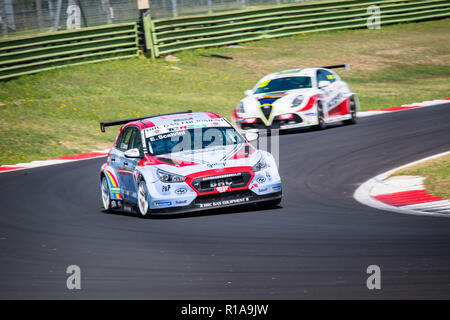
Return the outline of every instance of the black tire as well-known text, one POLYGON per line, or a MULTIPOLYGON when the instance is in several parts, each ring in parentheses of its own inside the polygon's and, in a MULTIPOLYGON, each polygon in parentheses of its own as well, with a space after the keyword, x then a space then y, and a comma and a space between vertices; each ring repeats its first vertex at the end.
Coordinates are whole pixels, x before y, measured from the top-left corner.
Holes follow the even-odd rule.
POLYGON ((145 182, 142 178, 139 182, 138 187, 138 210, 140 214, 141 217, 146 218, 150 216, 151 216, 150 203, 148 196, 148 192, 147 187, 145 182))
POLYGON ((349 125, 356 124, 357 122, 357 117, 356 102, 353 96, 350 99, 350 109, 351 119, 345 120, 343 121, 344 125, 349 125))
POLYGON ((104 211, 109 212, 113 211, 112 210, 112 207, 110 193, 109 185, 105 176, 102 176, 101 181, 101 194, 104 211))
POLYGON ((325 119, 324 118, 322 102, 318 100, 317 105, 317 117, 318 123, 315 127, 316 129, 321 130, 325 129, 326 127, 325 119))
POLYGON ((269 200, 257 203, 257 207, 261 209, 270 209, 278 206, 281 202, 282 198, 278 198, 278 199, 269 200))

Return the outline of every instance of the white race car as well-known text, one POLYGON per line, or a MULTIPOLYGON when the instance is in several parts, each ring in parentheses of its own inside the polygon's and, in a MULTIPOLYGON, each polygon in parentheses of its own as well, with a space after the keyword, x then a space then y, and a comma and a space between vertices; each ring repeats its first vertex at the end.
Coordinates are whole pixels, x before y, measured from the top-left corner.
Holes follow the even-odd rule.
POLYGON ((280 203, 282 195, 281 180, 274 157, 266 151, 257 149, 248 142, 257 138, 257 133, 247 132, 243 137, 223 116, 210 112, 198 112, 187 111, 167 114, 106 122, 100 123, 102 132, 106 127, 121 125, 115 143, 100 171, 100 187, 104 210, 109 211, 115 209, 139 212, 144 216, 203 210, 254 203, 263 208, 275 207, 280 203))
POLYGON ((325 128, 327 123, 342 121, 346 124, 356 124, 356 113, 359 108, 359 102, 356 94, 351 92, 347 84, 334 72, 329 69, 340 68, 349 68, 347 64, 317 68, 303 68, 287 70, 267 75, 260 80, 253 89, 245 91, 246 97, 240 101, 238 107, 234 109, 232 117, 237 127, 244 129, 287 129, 314 126, 321 129, 325 128))

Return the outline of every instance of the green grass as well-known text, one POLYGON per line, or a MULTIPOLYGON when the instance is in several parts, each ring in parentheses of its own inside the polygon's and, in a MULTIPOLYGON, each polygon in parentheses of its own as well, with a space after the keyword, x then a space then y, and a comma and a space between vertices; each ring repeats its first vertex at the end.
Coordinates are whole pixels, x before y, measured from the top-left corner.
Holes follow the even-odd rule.
POLYGON ((244 90, 251 88, 259 78, 270 72, 303 66, 317 66, 341 63, 351 63, 352 71, 339 71, 340 75, 349 83, 352 90, 358 93, 363 111, 449 96, 448 77, 450 73, 448 31, 450 27, 450 19, 437 21, 396 25, 384 27, 380 30, 352 30, 311 34, 246 43, 244 49, 230 48, 225 47, 186 51, 175 54, 180 62, 168 62, 163 59, 153 61, 144 57, 60 69, 6 81, 0 83, 0 164, 11 164, 107 148, 113 141, 117 128, 109 128, 105 134, 99 132, 98 122, 189 109, 214 111, 228 117, 243 95, 244 90), (234 58, 230 60, 217 58, 210 55, 220 55, 234 58))
POLYGON ((450 199, 450 154, 434 159, 426 161, 422 163, 400 170, 392 174, 392 176, 403 175, 421 176, 426 178, 424 182, 425 187, 427 191, 434 195, 439 196, 450 199))

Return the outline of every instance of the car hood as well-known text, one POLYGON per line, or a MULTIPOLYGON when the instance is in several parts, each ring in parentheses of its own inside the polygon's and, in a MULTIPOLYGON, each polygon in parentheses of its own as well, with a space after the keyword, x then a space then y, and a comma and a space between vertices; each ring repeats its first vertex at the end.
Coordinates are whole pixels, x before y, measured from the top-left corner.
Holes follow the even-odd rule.
POLYGON ((155 157, 158 161, 157 167, 177 174, 186 175, 196 172, 233 167, 253 166, 259 160, 262 155, 260 151, 250 147, 251 151, 249 155, 245 154, 245 144, 243 143, 238 145, 223 146, 189 151, 184 151, 159 155, 155 157))

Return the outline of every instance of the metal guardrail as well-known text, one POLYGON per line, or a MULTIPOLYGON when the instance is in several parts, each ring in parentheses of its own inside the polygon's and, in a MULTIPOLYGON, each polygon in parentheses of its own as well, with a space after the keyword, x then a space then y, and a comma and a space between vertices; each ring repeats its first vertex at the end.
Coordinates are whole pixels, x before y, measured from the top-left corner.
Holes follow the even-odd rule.
POLYGON ((127 23, 89 28, 85 28, 72 31, 66 31, 51 33, 47 35, 33 36, 5 41, 0 41, 0 80, 62 67, 70 65, 75 65, 91 63, 114 59, 118 59, 139 56, 137 23, 127 23))
POLYGON ((363 0, 361 1, 331 1, 312 4, 282 5, 264 9, 244 10, 226 13, 152 20, 149 13, 143 15, 143 21, 146 46, 153 58, 162 55, 183 50, 233 44, 262 39, 293 35, 312 32, 366 27, 367 20, 372 14, 366 10, 369 6, 376 5, 381 9, 381 25, 396 23, 416 21, 450 16, 450 1, 446 0, 363 0))
MULTIPOLYGON (((367 26, 367 20, 372 14, 366 10, 369 6, 376 5, 381 9, 381 24, 386 24, 450 17, 450 0, 364 0, 360 1, 348 0, 322 2, 314 4, 281 5, 263 9, 243 10, 225 13, 152 20, 149 11, 143 13, 143 35, 146 47, 152 58, 182 50, 233 44, 267 38, 272 38, 312 32, 353 28, 362 28, 367 26)), ((139 52, 139 40, 137 23, 126 23, 51 33, 50 34, 0 41, 0 80, 62 67, 138 56, 139 52)))

